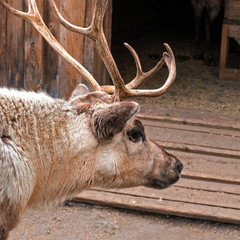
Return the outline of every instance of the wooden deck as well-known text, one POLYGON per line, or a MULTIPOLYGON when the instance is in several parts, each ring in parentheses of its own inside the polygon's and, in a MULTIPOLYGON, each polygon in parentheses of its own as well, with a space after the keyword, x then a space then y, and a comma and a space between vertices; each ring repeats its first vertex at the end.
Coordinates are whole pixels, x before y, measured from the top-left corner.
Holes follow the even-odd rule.
POLYGON ((158 109, 157 113, 153 107, 143 106, 142 112, 139 116, 145 126, 146 131, 150 137, 176 156, 183 162, 184 168, 181 180, 176 184, 165 190, 159 190, 142 187, 117 190, 95 189, 85 191, 76 197, 77 201, 92 203, 159 213, 164 214, 234 223, 240 224, 240 117, 234 116, 228 117, 204 112, 183 110, 158 109))

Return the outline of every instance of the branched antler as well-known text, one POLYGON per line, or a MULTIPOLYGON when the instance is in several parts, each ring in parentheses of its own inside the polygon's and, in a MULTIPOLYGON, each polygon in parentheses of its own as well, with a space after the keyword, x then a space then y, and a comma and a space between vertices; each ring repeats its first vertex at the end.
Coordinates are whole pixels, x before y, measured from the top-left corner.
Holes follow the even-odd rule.
POLYGON ((138 56, 134 49, 129 45, 125 43, 125 46, 129 49, 133 56, 136 64, 137 72, 136 77, 129 83, 125 85, 120 73, 109 49, 103 30, 103 20, 108 0, 95 0, 95 7, 92 21, 89 27, 82 27, 76 26, 67 21, 61 14, 56 5, 54 0, 49 0, 51 6, 57 18, 59 19, 60 23, 70 30, 84 35, 92 40, 98 53, 105 65, 113 82, 114 86, 100 86, 92 76, 82 65, 69 55, 61 45, 53 36, 43 21, 37 8, 36 0, 27 0, 28 6, 28 11, 27 13, 14 9, 2 0, 0 0, 0 4, 6 8, 7 10, 15 15, 30 21, 37 30, 56 51, 80 73, 89 83, 93 91, 105 91, 110 94, 113 94, 113 101, 121 101, 129 97, 142 96, 159 96, 163 94, 173 82, 176 76, 176 67, 174 55, 170 47, 166 44, 164 44, 167 50, 163 55, 162 59, 158 62, 154 68, 145 73, 142 70, 141 64, 138 56), (154 90, 138 90, 136 89, 144 83, 160 69, 165 62, 169 71, 169 75, 164 85, 158 89, 154 90))

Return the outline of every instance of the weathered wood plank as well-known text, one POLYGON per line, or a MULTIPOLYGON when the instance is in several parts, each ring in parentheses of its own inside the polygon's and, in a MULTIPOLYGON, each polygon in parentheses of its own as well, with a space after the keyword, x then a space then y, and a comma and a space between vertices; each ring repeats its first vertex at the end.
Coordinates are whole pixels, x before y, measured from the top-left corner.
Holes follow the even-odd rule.
MULTIPOLYGON (((9 86, 17 88, 23 87, 24 85, 24 30, 24 22, 21 18, 17 17, 10 13, 7 13, 7 59, 8 73, 8 77, 7 81, 9 86)), ((24 8, 24 1, 22 0, 17 1, 9 0, 8 4, 15 8, 19 10, 23 10, 24 8)))
POLYGON ((233 19, 240 20, 240 4, 239 0, 230 0, 226 2, 228 3, 226 5, 225 3, 225 8, 224 17, 229 19, 233 19))
MULTIPOLYGON (((100 85, 104 85, 109 84, 109 76, 105 67, 102 61, 97 52, 94 48, 94 45, 90 39, 86 38, 85 37, 84 45, 83 60, 83 64, 86 69, 91 73, 100 85)), ((104 30, 107 41, 109 45, 110 48, 111 44, 111 29, 112 7, 112 0, 109 0, 104 19, 104 30)), ((86 2, 86 9, 85 26, 89 26, 92 20, 93 14, 94 0, 90 0, 86 2)))
POLYGON ((240 195, 240 189, 239 184, 222 183, 211 181, 205 180, 191 179, 187 179, 183 177, 173 186, 181 187, 189 189, 193 189, 202 191, 220 192, 233 194, 240 195))
POLYGON ((174 122, 178 123, 195 125, 202 126, 209 126, 221 129, 230 129, 234 130, 236 129, 240 130, 240 116, 223 115, 218 113, 209 112, 209 111, 189 109, 176 108, 172 107, 173 108, 168 108, 158 107, 156 111, 156 106, 149 104, 141 104, 140 114, 138 114, 139 117, 151 120, 170 122, 174 122))
POLYGON ((222 75, 222 73, 226 67, 228 59, 229 43, 228 33, 228 29, 229 25, 227 24, 223 24, 222 27, 222 32, 221 43, 220 60, 219 78, 221 80, 223 80, 224 79, 222 75))
MULTIPOLYGON (((44 44, 44 57, 45 61, 44 65, 45 71, 45 76, 44 87, 49 94, 54 97, 68 98, 76 85, 82 81, 81 75, 74 69, 51 48, 48 44, 44 44)), ((55 37, 63 46, 71 56, 81 63, 83 62, 83 45, 84 39, 83 35, 72 32, 68 30, 63 26, 59 22, 54 15, 52 10, 47 0, 44 6, 45 11, 44 12, 47 26, 55 37)), ((83 27, 85 19, 86 4, 86 0, 69 1, 57 0, 56 3, 58 7, 64 18, 73 24, 83 27)))
MULTIPOLYGON (((43 87, 49 95, 56 98, 60 98, 59 74, 59 70, 58 68, 60 55, 53 50, 53 49, 44 39, 43 42, 44 53, 43 51, 44 58, 44 85, 43 87)), ((49 3, 49 1, 43 1, 44 5, 43 7, 44 9, 44 17, 45 23, 55 38, 58 39, 60 34, 59 31, 60 26, 59 22, 54 15, 49 3)), ((59 5, 59 1, 61 0, 54 0, 58 7, 59 5)))
POLYGON ((240 45, 240 35, 239 37, 240 31, 240 10, 240 2, 237 0, 229 0, 231 1, 226 1, 225 12, 225 18, 224 23, 222 27, 222 32, 221 49, 220 62, 219 75, 219 79, 221 80, 240 81, 240 69, 235 68, 227 68, 228 57, 229 53, 229 39, 234 38, 240 45))
POLYGON ((227 81, 225 80, 234 81, 240 81, 240 69, 228 68, 220 68, 219 76, 220 80, 227 81))
POLYGON ((222 137, 218 134, 211 133, 210 131, 208 132, 190 131, 192 130, 186 131, 186 129, 181 129, 181 125, 178 126, 178 128, 162 127, 157 127, 153 126, 145 125, 146 132, 148 132, 149 136, 154 140, 158 140, 159 138, 163 142, 181 143, 183 145, 187 145, 212 148, 227 150, 238 151, 240 146, 240 139, 237 135, 236 138, 234 135, 230 136, 228 135, 224 135, 224 131, 222 137))
MULTIPOLYGON (((25 42, 24 51, 25 49, 24 57, 25 55, 24 64, 24 88, 26 89, 35 91, 42 90, 43 86, 43 39, 41 35, 37 32, 30 22, 26 21, 25 22, 25 42)), ((39 11, 42 16, 43 14, 43 5, 41 0, 37 1, 39 11)))
POLYGON ((240 145, 240 129, 238 125, 238 121, 235 122, 237 124, 229 123, 225 120, 221 122, 220 126, 213 124, 211 120, 210 123, 206 121, 202 121, 194 119, 187 119, 189 120, 173 117, 147 117, 141 114, 139 118, 143 121, 145 126, 146 130, 152 139, 157 141, 166 148, 175 150, 206 154, 210 155, 219 156, 232 157, 230 158, 240 159, 240 151, 239 153, 240 145))
POLYGON ((226 147, 226 149, 206 147, 204 146, 200 146, 188 144, 177 143, 169 141, 157 141, 158 143, 159 144, 165 148, 171 150, 176 150, 180 151, 189 152, 195 153, 212 155, 213 156, 230 157, 233 159, 240 159, 240 155, 239 151, 235 150, 228 150, 226 147))
MULTIPOLYGON (((94 76, 100 84, 104 85, 113 84, 111 83, 110 82, 110 78, 106 68, 103 62, 95 50, 94 51, 94 60, 93 58, 94 66, 93 64, 94 69, 93 70, 94 76)), ((103 26, 105 35, 107 40, 108 46, 109 44, 109 49, 111 49, 111 34, 112 16, 112 0, 109 0, 108 3, 107 8, 105 14, 103 26)))
MULTIPOLYGON (((63 98, 69 98, 72 91, 78 83, 82 82, 82 78, 80 74, 61 58, 59 58, 59 76, 60 96, 63 98)), ((84 39, 83 35, 72 32, 67 29, 61 25, 60 28, 59 41, 71 56, 77 60, 78 62, 83 63, 83 39, 84 39)), ((60 0, 59 10, 62 12, 63 17, 70 21, 73 24, 77 26, 84 26, 86 6, 86 0, 72 0, 70 1, 60 0)))
MULTIPOLYGON (((111 49, 112 33, 112 18, 113 4, 113 0, 109 0, 104 19, 104 32, 107 40, 108 46, 109 44, 109 49, 111 49)), ((102 76, 101 76, 103 80, 103 84, 106 85, 112 84, 110 77, 106 68, 103 63, 102 68, 102 76)))
POLYGON ((230 165, 234 167, 235 167, 235 164, 239 164, 239 158, 232 157, 231 155, 229 156, 217 156, 213 154, 213 155, 207 153, 205 154, 193 152, 173 150, 170 150, 168 151, 174 154, 183 159, 189 159, 195 161, 204 161, 203 163, 204 165, 206 161, 212 162, 213 164, 216 163, 214 162, 224 164, 221 166, 230 165))
POLYGON ((153 212, 157 213, 188 217, 192 218, 205 219, 209 220, 227 222, 240 224, 240 210, 225 208, 214 206, 209 207, 209 206, 192 203, 188 203, 175 201, 161 201, 157 199, 147 198, 143 197, 129 196, 119 193, 115 193, 105 192, 99 191, 89 190, 83 192, 76 197, 75 200, 89 203, 106 205, 123 208, 145 211, 153 212))
MULTIPOLYGON (((96 52, 95 53, 93 44, 90 39, 86 38, 85 38, 84 42, 83 59, 83 64, 86 69, 93 75, 94 71, 94 60, 96 52)), ((88 27, 91 23, 92 21, 94 4, 93 0, 89 0, 87 1, 86 2, 85 22, 85 27, 88 27)), ((86 85, 88 85, 88 84, 85 80, 86 85)), ((100 83, 102 82, 98 81, 99 84, 102 84, 100 83)))
MULTIPOLYGON (((240 46, 240 24, 239 25, 229 25, 228 30, 228 37, 230 38, 234 38, 238 43, 240 46)), ((239 23, 240 23, 240 19, 239 18, 239 23)))
POLYGON ((213 181, 225 183, 240 184, 240 177, 239 173, 240 169, 240 165, 239 160, 232 161, 232 159, 228 158, 216 158, 215 160, 213 156, 212 158, 208 155, 204 155, 200 154, 174 151, 168 151, 178 157, 182 161, 184 165, 184 169, 182 175, 186 178, 200 179, 204 179, 209 181, 213 181))
POLYGON ((184 120, 178 118, 166 117, 155 117, 147 118, 142 116, 141 119, 145 126, 146 130, 153 140, 174 154, 181 159, 185 166, 183 174, 185 177, 202 179, 204 178, 222 182, 240 183, 239 171, 240 169, 240 142, 238 125, 235 125, 226 123, 220 127, 207 122, 206 121, 184 120))
POLYGON ((116 192, 124 195, 156 199, 160 201, 174 201, 186 203, 190 203, 209 206, 214 206, 232 209, 240 210, 240 195, 236 194, 227 193, 214 191, 199 190, 195 189, 181 188, 177 186, 173 186, 167 189, 160 190, 143 187, 132 188, 122 189, 92 189, 94 190, 106 192, 116 193, 116 192))
POLYGON ((7 63, 6 65, 7 59, 7 13, 5 9, 1 7, 0 8, 0 31, 1 29, 0 34, 0 85, 3 86, 7 86, 7 63))
MULTIPOLYGON (((239 137, 240 137, 240 128, 236 127, 234 128, 230 126, 228 126, 222 127, 209 124, 201 124, 198 120, 198 123, 191 122, 178 119, 173 120, 172 117, 170 121, 170 118, 160 119, 153 120, 149 118, 148 119, 140 117, 139 117, 144 123, 144 125, 163 128, 177 129, 181 129, 182 130, 203 133, 214 134, 222 136, 239 137)), ((239 120, 240 122, 240 117, 239 120)))

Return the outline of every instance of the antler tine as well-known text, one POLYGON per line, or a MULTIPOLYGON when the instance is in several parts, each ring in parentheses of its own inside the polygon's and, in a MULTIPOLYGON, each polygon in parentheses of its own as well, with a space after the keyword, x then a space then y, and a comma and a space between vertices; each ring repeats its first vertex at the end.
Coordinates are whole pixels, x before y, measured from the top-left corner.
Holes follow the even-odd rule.
POLYGON ((30 2, 29 0, 27 1, 28 5, 28 12, 26 12, 20 11, 12 7, 8 4, 2 0, 0 0, 0 4, 7 10, 11 13, 22 18, 27 19, 29 18, 31 13, 32 13, 31 10, 32 10, 30 6, 30 2))
POLYGON ((0 4, 7 10, 15 15, 28 20, 44 38, 57 53, 58 53, 71 65, 87 80, 93 90, 94 91, 101 90, 100 86, 90 73, 77 61, 69 54, 55 38, 45 24, 38 10, 37 5, 35 0, 27 0, 28 8, 28 12, 23 12, 15 9, 8 4, 2 0, 0 0, 0 4))
POLYGON ((108 0, 96 1, 95 8, 92 21, 89 27, 83 27, 77 26, 71 23, 63 17, 58 8, 55 2, 55 0, 49 0, 49 2, 51 6, 56 17, 59 19, 60 23, 68 29, 74 32, 82 34, 90 38, 95 42, 96 42, 96 38, 99 33, 103 31, 102 29, 103 23, 103 19, 108 0))
POLYGON ((56 17, 59 19, 60 23, 68 29, 74 32, 82 34, 88 37, 90 37, 90 30, 89 26, 88 28, 76 26, 77 25, 72 24, 64 18, 63 17, 60 12, 54 0, 49 0, 49 2, 51 6, 56 17))
POLYGON ((136 64, 137 74, 136 72, 136 77, 129 83, 125 86, 129 89, 135 89, 139 87, 155 74, 162 66, 164 64, 164 60, 163 56, 159 62, 158 62, 154 68, 149 71, 145 73, 142 70, 142 68, 140 60, 138 55, 136 52, 129 44, 125 43, 123 44, 129 49, 133 56, 136 64))
POLYGON ((125 43, 124 42, 124 46, 127 47, 132 54, 136 65, 136 75, 135 79, 133 80, 126 86, 130 89, 138 88, 141 84, 141 83, 135 85, 132 83, 136 82, 135 80, 140 79, 143 74, 144 74, 142 70, 141 62, 137 53, 136 52, 129 44, 125 43))
MULTIPOLYGON (((168 68, 169 74, 167 79, 163 86, 157 89, 151 90, 135 90, 131 89, 130 91, 130 95, 127 97, 136 97, 136 96, 140 97, 147 96, 156 97, 162 95, 171 85, 174 81, 176 77, 176 67, 175 58, 173 53, 169 45, 165 43, 164 45, 167 50, 168 51, 163 53, 163 58, 168 68)), ((155 73, 156 71, 154 70, 153 72, 155 73)), ((160 62, 158 63, 161 63, 161 59, 160 62)))

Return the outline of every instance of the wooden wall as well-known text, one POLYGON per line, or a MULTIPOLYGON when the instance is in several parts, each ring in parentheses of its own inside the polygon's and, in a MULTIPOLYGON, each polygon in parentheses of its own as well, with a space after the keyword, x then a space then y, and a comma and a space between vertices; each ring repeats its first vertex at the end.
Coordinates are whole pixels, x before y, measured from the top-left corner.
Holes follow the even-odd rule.
MULTIPOLYGON (((41 90, 47 91, 51 96, 56 97, 67 98, 76 84, 82 81, 81 76, 59 56, 54 51, 43 39, 39 33, 35 30, 31 24, 9 13, 0 5, 0 85, 17 88, 22 88, 36 91, 41 90)), ((46 24, 56 38, 72 56, 86 67, 96 78, 101 84, 106 82, 108 78, 106 71, 98 57, 90 41, 78 34, 69 31, 59 24, 54 15, 49 5, 47 0, 37 0, 39 10, 46 24)), ((63 16, 72 23, 79 26, 86 26, 90 23, 92 16, 94 0, 55 0, 63 16)), ((111 7, 112 1, 109 1, 109 5, 105 19, 105 26, 107 38, 110 43, 111 39, 111 7)), ((27 10, 23 0, 6 0, 10 5, 20 10, 27 10)))
POLYGON ((224 22, 222 26, 222 33, 221 50, 220 59, 219 78, 220 80, 239 81, 240 81, 240 71, 239 64, 237 60, 233 58, 231 58, 230 49, 230 40, 234 39, 239 46, 240 46, 240 1, 238 0, 225 0, 224 22))

